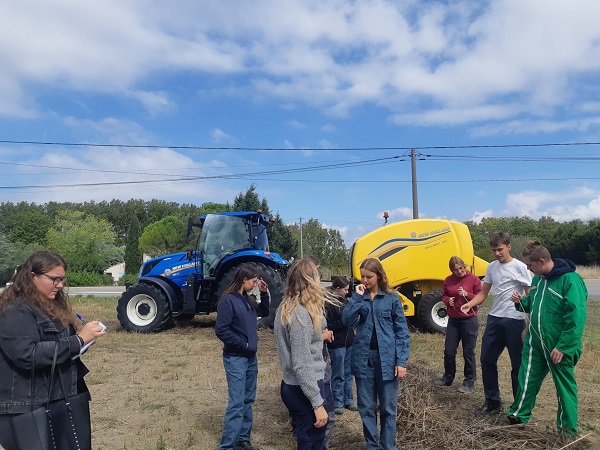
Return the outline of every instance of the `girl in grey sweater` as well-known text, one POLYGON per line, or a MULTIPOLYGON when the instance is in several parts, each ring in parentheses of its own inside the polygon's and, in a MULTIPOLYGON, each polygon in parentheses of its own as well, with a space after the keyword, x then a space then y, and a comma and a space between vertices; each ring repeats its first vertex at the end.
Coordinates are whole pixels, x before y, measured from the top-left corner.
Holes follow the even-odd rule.
POLYGON ((282 372, 281 397, 291 416, 298 450, 321 450, 325 448, 325 433, 328 416, 325 406, 325 396, 323 385, 325 362, 323 358, 323 339, 322 332, 326 325, 324 317, 324 302, 327 294, 320 284, 317 268, 311 261, 299 260, 291 268, 288 274, 283 301, 277 311, 274 324, 275 343, 282 372))

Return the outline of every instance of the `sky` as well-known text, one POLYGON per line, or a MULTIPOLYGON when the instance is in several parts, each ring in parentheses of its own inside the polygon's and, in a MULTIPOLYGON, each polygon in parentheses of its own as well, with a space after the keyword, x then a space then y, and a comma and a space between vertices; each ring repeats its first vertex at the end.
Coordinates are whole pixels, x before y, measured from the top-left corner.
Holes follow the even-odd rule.
POLYGON ((0 2, 0 202, 79 202, 139 198, 191 203, 230 202, 254 182, 259 195, 287 224, 317 218, 324 226, 339 230, 347 244, 383 224, 383 212, 388 210, 390 223, 413 218, 411 148, 414 152, 419 217, 464 221, 506 216, 552 217, 559 221, 600 218, 600 26, 600 2, 592 0, 549 1, 402 1, 180 0, 176 2, 55 0, 51 2, 0 2))

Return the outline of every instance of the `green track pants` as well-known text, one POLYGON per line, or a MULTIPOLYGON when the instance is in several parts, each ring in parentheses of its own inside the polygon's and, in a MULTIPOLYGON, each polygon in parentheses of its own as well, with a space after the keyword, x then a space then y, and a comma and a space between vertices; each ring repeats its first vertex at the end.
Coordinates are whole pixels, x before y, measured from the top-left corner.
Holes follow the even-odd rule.
POLYGON ((519 375, 519 385, 515 399, 507 415, 516 417, 520 423, 528 423, 544 378, 550 370, 555 386, 558 400, 557 423, 558 428, 561 433, 572 436, 577 434, 578 408, 578 397, 577 386, 574 374, 574 369, 578 358, 571 355, 564 355, 560 363, 554 365, 549 354, 552 349, 545 349, 539 339, 528 331, 523 348, 522 359, 519 375))

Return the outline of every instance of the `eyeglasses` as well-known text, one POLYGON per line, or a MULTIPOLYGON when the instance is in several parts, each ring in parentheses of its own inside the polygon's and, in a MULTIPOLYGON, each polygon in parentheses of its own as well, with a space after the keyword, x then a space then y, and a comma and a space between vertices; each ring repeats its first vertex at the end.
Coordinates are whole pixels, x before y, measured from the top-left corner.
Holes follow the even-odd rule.
POLYGON ((51 280, 54 286, 58 286, 56 285, 61 284, 65 285, 67 281, 67 277, 53 277, 48 275, 44 273, 40 274, 46 277, 51 280))

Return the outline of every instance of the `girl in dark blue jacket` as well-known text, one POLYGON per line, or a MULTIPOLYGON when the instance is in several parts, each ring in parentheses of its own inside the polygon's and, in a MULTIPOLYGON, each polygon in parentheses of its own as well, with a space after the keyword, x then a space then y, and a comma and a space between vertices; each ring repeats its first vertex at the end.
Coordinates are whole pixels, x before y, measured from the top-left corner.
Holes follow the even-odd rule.
POLYGON ((223 360, 228 386, 228 404, 224 418, 224 425, 219 450, 230 449, 239 449, 250 450, 259 449, 250 443, 250 437, 253 420, 252 407, 255 400, 258 369, 256 356, 258 339, 257 330, 257 316, 269 316, 269 296, 267 283, 258 279, 258 273, 252 264, 243 264, 238 269, 231 284, 219 302, 215 330, 217 337, 224 343, 223 360), (258 285, 261 301, 260 305, 247 294, 258 285))

